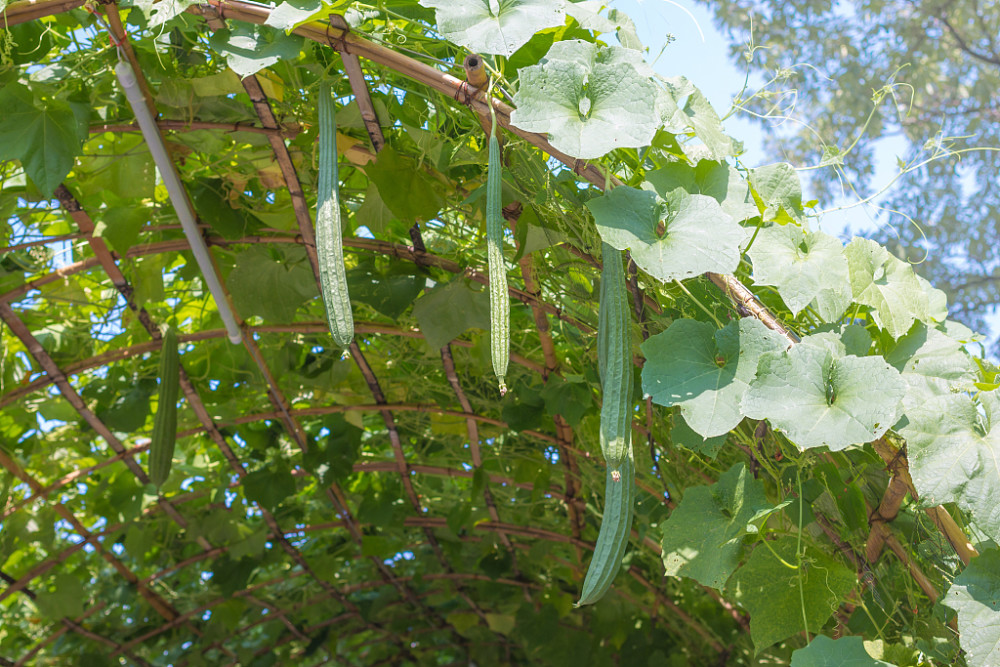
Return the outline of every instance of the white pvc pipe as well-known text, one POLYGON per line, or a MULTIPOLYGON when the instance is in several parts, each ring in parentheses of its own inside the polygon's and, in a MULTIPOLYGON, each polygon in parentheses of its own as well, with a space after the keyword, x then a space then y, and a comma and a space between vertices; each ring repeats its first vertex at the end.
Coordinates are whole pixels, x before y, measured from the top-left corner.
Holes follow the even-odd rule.
POLYGON ((242 332, 229 305, 205 243, 198 229, 196 219, 184 187, 168 154, 161 135, 143 95, 137 84, 134 72, 128 62, 120 60, 114 69, 116 73, 154 160, 192 251, 214 300, 230 341, 235 344, 242 343, 242 332))

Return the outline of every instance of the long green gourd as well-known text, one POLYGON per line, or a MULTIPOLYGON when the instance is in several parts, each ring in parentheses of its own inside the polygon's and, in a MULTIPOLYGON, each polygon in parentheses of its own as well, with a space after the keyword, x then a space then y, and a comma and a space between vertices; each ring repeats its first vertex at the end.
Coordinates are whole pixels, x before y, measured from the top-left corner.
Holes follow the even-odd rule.
POLYGON ((602 244, 602 266, 598 335, 598 361, 602 387, 602 401, 600 439, 602 452, 607 462, 605 508, 598 538, 577 606, 592 604, 600 600, 609 589, 619 570, 629 538, 635 494, 634 463, 631 441, 631 395, 633 386, 629 304, 625 281, 621 252, 606 244, 602 244))
POLYGON ((353 340, 354 326, 343 252, 339 189, 339 176, 336 145, 336 118, 331 84, 325 81, 320 85, 319 100, 319 154, 318 195, 316 219, 316 242, 322 295, 326 310, 328 325, 334 340, 339 346, 347 348, 353 340))
POLYGON ((633 378, 633 369, 630 330, 630 305, 625 282, 622 252, 603 242, 602 247, 603 268, 602 266, 598 334, 598 353, 599 371, 602 384, 601 437, 601 449, 610 470, 616 469, 622 464, 631 441, 630 436, 633 378))
POLYGON ((504 223, 501 210, 502 176, 500 149, 496 133, 496 119, 494 114, 489 143, 487 186, 487 240, 491 321, 491 349, 493 368, 499 382, 500 394, 504 395, 507 390, 505 379, 509 357, 509 313, 510 307, 505 264, 502 248, 504 223))
POLYGON ((155 419, 149 452, 148 473, 153 484, 158 488, 167 480, 171 467, 176 440, 177 409, 176 405, 179 391, 179 354, 176 330, 169 326, 163 334, 159 370, 160 381, 155 419))

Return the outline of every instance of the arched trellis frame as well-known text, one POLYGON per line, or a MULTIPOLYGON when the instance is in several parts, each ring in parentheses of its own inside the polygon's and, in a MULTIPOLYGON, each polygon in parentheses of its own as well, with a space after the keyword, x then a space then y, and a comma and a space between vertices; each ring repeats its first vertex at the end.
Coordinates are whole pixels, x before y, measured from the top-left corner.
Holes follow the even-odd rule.
MULTIPOLYGON (((0 455, 0 463, 16 481, 2 514, 4 521, 53 519, 62 534, 32 543, 0 595, 10 614, 20 614, 37 595, 59 596, 50 585, 59 569, 90 573, 84 613, 40 621, 7 635, 0 664, 25 665, 70 651, 141 664, 317 664, 347 660, 359 664, 445 664, 450 660, 505 661, 552 660, 514 632, 515 625, 543 618, 565 647, 575 641, 610 657, 624 642, 587 644, 587 634, 624 608, 625 632, 686 656, 691 665, 750 657, 746 615, 713 590, 685 580, 663 580, 657 539, 648 532, 673 508, 678 475, 711 482, 720 466, 672 449, 667 418, 646 401, 632 423, 636 442, 647 444, 640 470, 640 509, 631 539, 633 555, 604 612, 568 612, 597 533, 601 471, 593 420, 543 414, 530 426, 511 431, 509 421, 537 404, 500 404, 483 366, 482 335, 465 334, 432 351, 410 317, 401 324, 370 307, 345 358, 332 361, 342 384, 326 389, 290 376, 283 354, 327 346, 318 299, 302 303, 293 323, 241 322, 243 345, 230 351, 203 294, 195 299, 208 314, 182 329, 180 474, 189 479, 150 496, 143 460, 145 432, 125 434, 107 423, 109 407, 91 391, 107 376, 150 377, 168 307, 144 295, 139 260, 163 258, 163 267, 190 247, 167 219, 146 224, 129 249, 114 251, 98 227, 105 212, 70 179, 56 190, 50 215, 65 220, 70 232, 11 244, 6 253, 71 243, 75 262, 39 267, 0 295, 0 316, 22 355, 17 388, 4 387, 0 403, 6 412, 60 398, 72 408, 44 426, 61 447, 55 459, 39 458, 46 439, 11 420, 22 441, 0 455), (45 330, 60 317, 38 305, 57 303, 68 282, 106 293, 96 310, 120 320, 119 332, 95 354, 63 360, 45 330), (361 425, 360 458, 331 476, 308 455, 322 448, 331 415, 346 415, 337 425, 361 425), (210 381, 212 363, 233 364, 241 378, 221 401, 210 381), (294 493, 274 499, 265 487, 292 479, 294 493), (426 382, 438 386, 430 393, 409 385, 426 382)), ((337 147, 360 175, 387 143, 369 89, 385 71, 405 81, 451 110, 468 107, 464 130, 472 131, 493 112, 514 143, 542 151, 597 189, 609 181, 599 168, 556 150, 544 137, 511 126, 511 107, 448 72, 359 35, 334 15, 329 24, 307 23, 293 30, 338 60, 347 80, 338 92, 357 103, 360 133, 337 147)), ((566 274, 595 276, 595 249, 564 241, 521 256, 509 292, 523 306, 513 359, 524 385, 542 389, 592 367, 596 306, 563 283, 566 274)), ((282 230, 258 225, 255 233, 221 237, 202 227, 222 274, 245 247, 304 248, 304 269, 318 278, 312 215, 311 166, 302 149, 316 138, 310 118, 281 122, 274 79, 263 73, 240 79, 240 120, 162 118, 160 132, 255 135, 268 145, 269 189, 286 193, 290 224, 282 230)), ((412 224, 407 245, 397 239, 349 238, 344 244, 355 257, 409 265, 410 276, 486 284, 482 252, 462 254, 479 240, 474 207, 455 203, 449 229, 412 224)), ((865 560, 826 523, 828 541, 859 571, 859 601, 884 543, 899 558, 885 569, 906 570, 926 598, 935 601, 941 589, 887 527, 914 486, 891 443, 874 443, 892 475, 872 521, 865 560)), ((736 314, 755 317, 793 344, 798 336, 735 276, 708 274, 702 290, 721 289, 736 314)), ((185 21, 202 21, 208 32, 267 22, 274 9, 228 0, 190 6, 185 21)), ((89 6, 134 68, 151 107, 158 100, 144 76, 150 53, 137 55, 117 5, 89 6)), ((630 266, 637 340, 664 328, 665 299, 630 266)), ((8 27, 76 10, 86 3, 29 1, 6 6, 8 27)), ((950 513, 931 507, 931 520, 965 564, 976 553, 950 513)), ((119 114, 91 124, 90 132, 123 136, 136 131, 120 103, 119 114)), ((460 182, 424 164, 431 180, 444 180, 465 199, 477 178, 464 173, 460 182)), ((521 205, 510 205, 504 213, 516 233, 521 205)))

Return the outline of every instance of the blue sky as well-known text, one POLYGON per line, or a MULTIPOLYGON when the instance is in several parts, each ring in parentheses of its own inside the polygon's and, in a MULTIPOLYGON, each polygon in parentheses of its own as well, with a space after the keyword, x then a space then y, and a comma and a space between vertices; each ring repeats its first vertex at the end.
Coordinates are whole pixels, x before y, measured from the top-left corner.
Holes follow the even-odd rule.
MULTIPOLYGON (((746 71, 736 63, 731 53, 731 41, 714 26, 711 14, 704 6, 691 0, 613 0, 612 6, 623 11, 633 18, 641 40, 649 49, 649 60, 657 57, 670 33, 675 38, 654 63, 656 70, 665 76, 684 75, 700 88, 721 116, 727 113, 734 97, 743 88, 746 71)), ((726 131, 744 144, 746 151, 741 160, 749 166, 758 166, 780 161, 780 157, 764 153, 761 140, 763 126, 744 115, 736 114, 725 121, 726 131)), ((848 240, 853 233, 863 233, 873 230, 876 224, 871 215, 860 207, 829 214, 819 221, 819 228, 848 240)), ((887 183, 895 173, 895 154, 904 148, 900 141, 890 138, 879 153, 879 163, 874 183, 887 183)), ((821 201, 820 208, 829 208, 847 203, 847 199, 836 202, 821 201)), ((763 83, 761 79, 752 77, 749 83, 751 91, 763 83)), ((750 30, 748 25, 740 43, 749 42, 750 30)), ((813 198, 806 191, 806 200, 813 198)))

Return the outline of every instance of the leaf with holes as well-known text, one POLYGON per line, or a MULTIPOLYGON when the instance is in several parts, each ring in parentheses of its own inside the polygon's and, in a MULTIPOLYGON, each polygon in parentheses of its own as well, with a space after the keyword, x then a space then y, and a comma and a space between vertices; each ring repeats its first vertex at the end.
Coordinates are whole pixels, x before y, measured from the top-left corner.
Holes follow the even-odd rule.
POLYGON ((785 432, 795 444, 804 449, 826 445, 834 451, 856 444, 867 443, 882 436, 897 420, 906 386, 899 373, 879 357, 858 357, 839 354, 830 346, 815 345, 804 342, 784 352, 771 352, 761 355, 756 374, 743 398, 742 407, 745 414, 753 419, 766 419, 776 428, 785 432))
POLYGON ((740 245, 745 237, 743 228, 724 212, 716 200, 704 195, 691 195, 677 190, 663 201, 655 193, 623 186, 588 201, 586 205, 593 215, 598 231, 605 242, 619 250, 629 249, 636 264, 652 276, 666 282, 688 278, 708 272, 732 273, 740 262, 740 245))
POLYGON ((561 26, 565 23, 565 3, 560 0, 419 0, 422 6, 434 9, 439 32, 447 39, 476 53, 501 55, 509 57, 532 37, 537 31, 552 27, 561 26))
POLYGON ((649 77, 642 74, 630 52, 620 47, 605 47, 578 40, 556 42, 539 64, 521 69, 519 73, 519 88, 514 97, 515 110, 511 117, 511 124, 524 131, 546 133, 555 148, 576 158, 593 160, 619 147, 640 147, 651 142, 660 123, 659 115, 656 109, 659 90, 649 77))
POLYGON ((642 370, 643 393, 651 396, 654 402, 667 406, 679 405, 685 420, 692 430, 706 438, 723 435, 739 424, 744 415, 740 408, 741 400, 757 370, 758 359, 766 352, 781 352, 787 341, 754 318, 743 318, 719 330, 709 323, 686 319, 675 320, 667 330, 650 338, 640 346, 647 361, 642 370))

